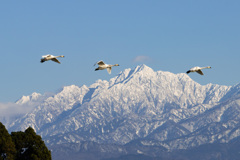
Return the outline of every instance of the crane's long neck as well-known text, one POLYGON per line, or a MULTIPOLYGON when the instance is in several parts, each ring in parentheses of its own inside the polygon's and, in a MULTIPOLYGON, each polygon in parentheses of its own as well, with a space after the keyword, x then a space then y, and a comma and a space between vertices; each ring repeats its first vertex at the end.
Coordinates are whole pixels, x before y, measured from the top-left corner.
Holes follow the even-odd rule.
POLYGON ((108 64, 108 67, 119 66, 117 64, 111 65, 112 64, 108 64))
POLYGON ((212 68, 209 66, 205 67, 201 67, 201 69, 212 68))
POLYGON ((58 56, 56 56, 56 58, 61 57, 65 57, 62 55, 58 56))

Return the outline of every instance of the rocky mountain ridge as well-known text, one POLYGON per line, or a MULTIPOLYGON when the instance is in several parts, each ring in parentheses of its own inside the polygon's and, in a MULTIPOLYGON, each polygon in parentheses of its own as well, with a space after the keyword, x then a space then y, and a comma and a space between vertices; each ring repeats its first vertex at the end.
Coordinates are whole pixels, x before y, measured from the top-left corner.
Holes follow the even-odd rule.
POLYGON ((102 144, 110 144, 125 145, 131 143, 140 144, 146 146, 154 146, 163 147, 168 150, 181 149, 185 149, 203 144, 217 142, 226 143, 240 135, 239 123, 240 93, 240 84, 233 86, 224 86, 213 84, 208 84, 203 86, 195 82, 186 73, 175 74, 168 72, 159 71, 155 72, 149 67, 144 64, 133 69, 126 69, 117 76, 107 81, 98 80, 93 84, 88 87, 84 85, 80 87, 74 85, 64 87, 61 91, 51 96, 44 96, 36 94, 38 98, 26 100, 26 96, 15 103, 27 103, 36 104, 35 109, 23 117, 18 119, 7 128, 12 131, 25 129, 29 126, 33 127, 46 141, 50 145, 69 143, 79 143, 86 141, 102 144))

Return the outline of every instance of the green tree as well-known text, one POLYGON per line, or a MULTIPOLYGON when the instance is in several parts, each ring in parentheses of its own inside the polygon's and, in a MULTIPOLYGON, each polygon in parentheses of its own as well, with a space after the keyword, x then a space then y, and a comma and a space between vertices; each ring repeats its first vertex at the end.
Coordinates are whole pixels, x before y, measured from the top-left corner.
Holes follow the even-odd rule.
POLYGON ((0 122, 0 160, 11 160, 15 159, 15 157, 16 151, 15 146, 10 135, 4 125, 0 122))
POLYGON ((51 160, 51 152, 49 151, 41 137, 42 136, 37 135, 33 129, 34 128, 29 127, 29 128, 24 131, 26 132, 20 132, 22 131, 16 132, 12 132, 11 134, 13 142, 15 143, 17 152, 16 157, 19 160, 23 160, 27 159, 34 160, 51 160))

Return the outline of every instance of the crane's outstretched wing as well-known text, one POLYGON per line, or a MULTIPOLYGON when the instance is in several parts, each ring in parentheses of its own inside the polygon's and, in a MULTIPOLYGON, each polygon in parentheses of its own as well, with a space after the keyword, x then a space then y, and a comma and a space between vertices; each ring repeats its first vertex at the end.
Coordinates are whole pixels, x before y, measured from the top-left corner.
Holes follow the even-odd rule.
POLYGON ((110 67, 108 68, 107 69, 108 73, 111 74, 111 69, 113 68, 110 67))
POLYGON ((105 64, 102 60, 97 62, 93 65, 95 66, 97 64, 101 66, 101 65, 105 65, 105 64))
POLYGON ((55 58, 51 59, 51 60, 60 64, 60 62, 55 58))
POLYGON ((49 54, 47 55, 43 55, 42 58, 45 58, 53 56, 49 54))
POLYGON ((204 75, 202 71, 200 70, 195 71, 201 75, 204 75))

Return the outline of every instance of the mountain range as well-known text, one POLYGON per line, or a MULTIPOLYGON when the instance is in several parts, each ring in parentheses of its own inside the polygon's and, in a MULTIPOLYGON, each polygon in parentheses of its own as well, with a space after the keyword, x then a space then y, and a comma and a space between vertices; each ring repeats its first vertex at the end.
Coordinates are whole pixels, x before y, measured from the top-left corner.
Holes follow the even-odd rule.
POLYGON ((15 131, 24 130, 30 126, 39 134, 40 134, 51 149, 53 154, 56 159, 60 159, 64 157, 63 153, 70 155, 81 153, 82 157, 88 157, 88 159, 104 159, 129 155, 144 156, 148 159, 155 157, 168 158, 169 153, 178 150, 189 150, 203 145, 220 144, 229 144, 234 142, 239 139, 240 133, 240 84, 233 86, 226 86, 214 84, 201 85, 190 78, 188 74, 182 73, 176 74, 163 71, 154 71, 149 67, 145 65, 140 65, 133 69, 126 69, 113 78, 108 81, 104 80, 98 80, 90 86, 83 85, 79 87, 75 85, 66 86, 56 93, 43 95, 35 93, 29 96, 23 96, 15 104, 31 106, 32 110, 26 114, 17 119, 7 126, 9 131, 15 131), (95 153, 102 156, 96 156, 90 153, 95 153), (166 156, 159 156, 163 152, 166 156))

